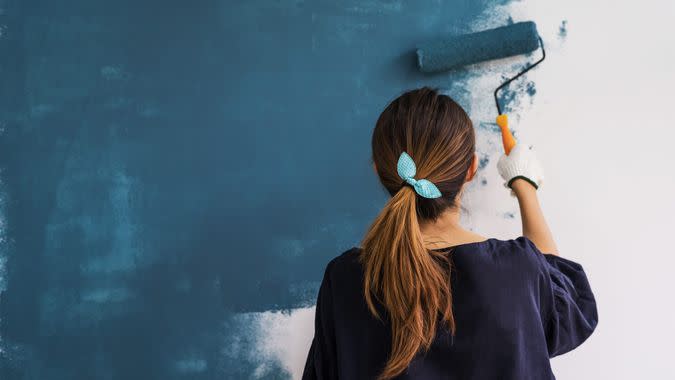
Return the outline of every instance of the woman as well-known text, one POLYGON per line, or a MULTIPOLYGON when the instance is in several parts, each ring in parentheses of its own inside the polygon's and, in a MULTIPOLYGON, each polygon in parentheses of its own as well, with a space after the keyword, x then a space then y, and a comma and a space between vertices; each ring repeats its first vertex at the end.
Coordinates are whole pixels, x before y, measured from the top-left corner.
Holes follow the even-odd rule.
POLYGON ((594 331, 598 321, 595 300, 583 269, 578 263, 560 257, 538 202, 537 191, 542 179, 542 173, 533 151, 520 144, 498 161, 499 173, 520 205, 523 232, 521 237, 508 240, 484 237, 461 227, 459 223, 460 198, 465 184, 473 179, 477 170, 474 130, 471 121, 462 108, 449 97, 427 87, 405 93, 388 105, 379 118, 372 137, 373 162, 380 181, 392 197, 370 227, 359 248, 355 247, 334 258, 327 265, 317 299, 314 336, 304 370, 303 379, 491 379, 536 380, 555 379, 548 359, 574 349, 594 331))

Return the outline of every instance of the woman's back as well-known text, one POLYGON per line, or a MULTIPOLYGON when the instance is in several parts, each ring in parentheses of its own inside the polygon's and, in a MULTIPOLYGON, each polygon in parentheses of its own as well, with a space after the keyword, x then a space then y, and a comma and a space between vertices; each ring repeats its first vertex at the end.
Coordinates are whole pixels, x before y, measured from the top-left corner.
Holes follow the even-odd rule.
MULTIPOLYGON (((490 239, 480 242, 464 244, 446 250, 452 266, 451 281, 456 332, 454 336, 439 322, 435 340, 428 352, 419 352, 398 379, 520 379, 554 379, 548 358, 567 352, 580 344, 591 334, 597 323, 597 313, 593 295, 582 267, 578 264, 558 256, 542 254, 528 238, 522 236, 511 240, 490 239)), ((327 265, 317 301, 315 335, 307 360, 303 379, 373 379, 382 371, 391 350, 391 329, 385 308, 380 304, 376 305, 383 321, 374 318, 363 297, 364 273, 359 259, 362 249, 352 248, 335 258, 327 265)))
POLYGON ((587 338, 598 323, 595 302, 581 265, 557 256, 557 247, 539 204, 537 193, 543 179, 543 172, 531 146, 519 141, 502 155, 497 163, 498 172, 519 204, 523 236, 512 240, 485 239, 460 226, 461 199, 466 184, 475 178, 479 166, 474 128, 466 112, 450 97, 434 89, 422 88, 406 92, 389 103, 376 122, 371 142, 373 165, 381 184, 391 196, 369 227, 359 245, 331 261, 326 268, 317 301, 315 332, 304 372, 304 379, 491 379, 554 379, 548 358, 571 350, 587 338), (434 248, 455 246, 447 251, 434 248))

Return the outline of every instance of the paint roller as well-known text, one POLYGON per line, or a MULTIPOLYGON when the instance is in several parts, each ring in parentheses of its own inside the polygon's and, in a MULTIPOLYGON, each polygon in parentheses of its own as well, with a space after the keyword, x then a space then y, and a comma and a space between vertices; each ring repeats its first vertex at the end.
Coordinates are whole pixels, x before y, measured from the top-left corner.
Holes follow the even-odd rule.
POLYGON ((451 70, 475 63, 529 53, 541 47, 542 55, 540 59, 526 67, 516 75, 503 82, 494 92, 494 98, 498 113, 496 121, 501 130, 504 148, 507 156, 515 145, 516 141, 509 128, 507 115, 502 113, 498 97, 498 92, 515 80, 540 63, 545 59, 545 52, 543 42, 538 33, 534 22, 527 21, 469 34, 460 35, 429 42, 418 47, 417 52, 418 67, 422 72, 433 73, 451 70))

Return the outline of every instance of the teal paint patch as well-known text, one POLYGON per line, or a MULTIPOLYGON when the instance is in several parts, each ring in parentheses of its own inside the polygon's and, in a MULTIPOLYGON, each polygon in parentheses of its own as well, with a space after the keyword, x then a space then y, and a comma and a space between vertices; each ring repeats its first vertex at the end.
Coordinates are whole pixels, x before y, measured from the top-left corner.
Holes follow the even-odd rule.
POLYGON ((558 35, 560 39, 564 39, 567 37, 568 29, 567 24, 567 20, 563 20, 560 25, 558 35))
POLYGON ((488 165, 490 161, 489 156, 485 155, 482 155, 479 160, 479 164, 478 168, 482 170, 483 169, 488 165))
MULTIPOLYGON (((497 122, 480 122, 478 126, 479 129, 482 130, 492 133, 500 133, 501 131, 500 127, 495 123, 497 122)), ((496 107, 495 110, 495 116, 497 111, 496 112, 496 107)))
MULTIPOLYGON (((521 77, 510 84, 499 92, 498 99, 504 113, 512 113, 517 105, 524 101, 531 102, 536 94, 536 88, 535 83, 521 77)), ((506 77, 501 77, 505 80, 509 78, 506 77)), ((499 129, 495 122, 494 126, 499 129)))
POLYGON ((536 87, 534 82, 530 81, 531 82, 527 82, 525 90, 528 96, 530 97, 534 97, 536 93, 536 87))
MULTIPOLYGON (((425 76, 416 69, 413 50, 418 43, 456 30, 469 30, 472 22, 489 7, 506 1, 333 2, 269 1, 224 2, 209 0, 186 7, 183 1, 167 0, 96 2, 72 0, 67 8, 57 2, 27 0, 1 3, 0 74, 0 185, 2 222, 0 259, 5 265, 0 322, 0 378, 91 379, 202 379, 249 378, 261 366, 255 356, 242 359, 240 353, 257 345, 254 335, 241 335, 246 322, 233 320, 232 314, 303 306, 314 301, 325 263, 342 251, 354 245, 386 199, 368 164, 369 140, 376 117, 389 100, 404 90, 425 85, 447 88, 462 105, 470 109, 472 95, 465 87, 471 71, 425 76), (362 187, 355 198, 354 183, 362 187)), ((270 377, 287 378, 288 374, 273 363, 264 363, 270 377)))

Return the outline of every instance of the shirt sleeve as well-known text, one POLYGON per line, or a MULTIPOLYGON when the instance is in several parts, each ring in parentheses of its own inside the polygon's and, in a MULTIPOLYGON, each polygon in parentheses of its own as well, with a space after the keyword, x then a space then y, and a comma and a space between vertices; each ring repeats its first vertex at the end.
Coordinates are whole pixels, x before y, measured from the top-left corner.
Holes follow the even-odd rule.
POLYGON ((328 380, 337 379, 336 345, 334 324, 332 308, 332 293, 330 277, 330 272, 331 262, 326 267, 321 285, 318 293, 315 312, 315 317, 314 336, 311 343, 303 373, 302 380, 328 380))
POLYGON ((569 352, 580 345, 591 335, 598 323, 598 316, 596 302, 586 274, 582 266, 574 261, 550 254, 542 254, 532 242, 528 240, 528 244, 537 256, 540 264, 540 310, 550 358, 569 352))

